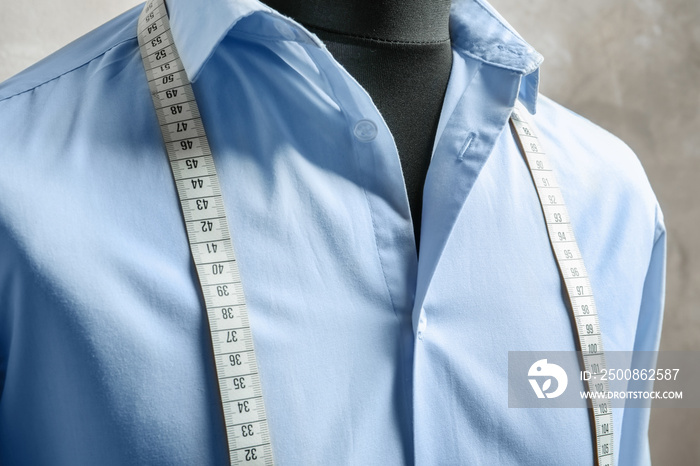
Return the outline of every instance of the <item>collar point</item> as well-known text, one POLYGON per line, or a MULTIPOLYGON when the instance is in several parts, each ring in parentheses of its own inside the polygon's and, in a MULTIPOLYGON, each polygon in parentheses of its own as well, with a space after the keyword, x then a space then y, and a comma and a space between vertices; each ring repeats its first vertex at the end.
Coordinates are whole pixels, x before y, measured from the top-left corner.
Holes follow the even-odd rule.
POLYGON ((524 105, 530 113, 534 115, 536 113, 537 101, 539 93, 540 71, 539 64, 536 68, 523 76, 521 82, 518 94, 518 98, 524 105))

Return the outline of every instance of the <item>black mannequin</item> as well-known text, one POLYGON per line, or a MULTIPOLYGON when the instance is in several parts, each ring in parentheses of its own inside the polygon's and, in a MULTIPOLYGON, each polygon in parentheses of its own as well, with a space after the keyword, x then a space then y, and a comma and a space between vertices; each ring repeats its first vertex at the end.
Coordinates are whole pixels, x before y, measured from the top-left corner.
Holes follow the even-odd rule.
POLYGON ((452 63, 452 55, 449 34, 449 16, 451 0, 262 0, 283 14, 293 18, 318 35, 333 55, 368 92, 381 112, 395 139, 404 175, 413 221, 417 248, 419 241, 423 187, 431 157, 433 144, 452 63))

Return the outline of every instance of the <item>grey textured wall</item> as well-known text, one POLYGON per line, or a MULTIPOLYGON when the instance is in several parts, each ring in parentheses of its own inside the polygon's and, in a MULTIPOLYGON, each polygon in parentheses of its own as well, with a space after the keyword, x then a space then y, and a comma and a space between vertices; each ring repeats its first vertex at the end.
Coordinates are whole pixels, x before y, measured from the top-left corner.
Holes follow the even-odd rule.
MULTIPOLYGON (((529 42, 545 56, 542 72, 542 92, 618 135, 635 150, 642 162, 664 210, 668 232, 668 278, 666 311, 661 347, 665 350, 700 350, 700 317, 696 304, 700 299, 700 189, 700 106, 700 0, 492 0, 493 4, 529 42)), ((136 4, 135 0, 24 0, 0 0, 0 82, 91 29, 136 4)), ((667 465, 700 464, 700 410, 653 409, 650 434, 654 464, 667 465)))

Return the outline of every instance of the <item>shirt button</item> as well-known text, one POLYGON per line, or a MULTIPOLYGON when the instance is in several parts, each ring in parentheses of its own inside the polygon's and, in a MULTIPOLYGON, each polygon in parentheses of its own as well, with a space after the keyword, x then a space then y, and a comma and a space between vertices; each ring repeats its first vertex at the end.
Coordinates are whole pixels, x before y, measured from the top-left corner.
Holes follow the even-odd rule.
POLYGON ((291 26, 283 22, 276 22, 274 25, 277 30, 284 39, 288 40, 292 40, 295 38, 295 34, 291 26))
POLYGON ((427 325, 427 321, 424 312, 424 310, 421 310, 421 315, 420 315, 417 327, 417 336, 419 340, 423 340, 423 334, 425 330, 427 325))
POLYGON ((364 119, 357 122, 354 128, 353 132, 355 137, 360 141, 365 142, 369 142, 375 139, 377 135, 377 126, 370 120, 364 119))

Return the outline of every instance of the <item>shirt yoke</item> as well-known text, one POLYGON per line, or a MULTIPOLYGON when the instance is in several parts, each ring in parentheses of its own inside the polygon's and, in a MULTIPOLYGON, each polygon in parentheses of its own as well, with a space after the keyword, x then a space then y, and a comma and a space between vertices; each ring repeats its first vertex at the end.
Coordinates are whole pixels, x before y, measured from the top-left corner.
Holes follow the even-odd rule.
POLYGON ((114 47, 124 42, 135 39, 137 35, 137 20, 143 6, 138 5, 77 39, 40 61, 5 81, 0 84, 0 102, 36 88, 61 76, 80 68, 98 58, 114 47))
POLYGON ((594 123, 544 96, 540 95, 538 101, 538 111, 534 118, 543 140, 545 151, 549 151, 552 157, 562 157, 567 160, 563 163, 557 163, 557 171, 561 173, 561 177, 570 181, 574 180, 586 191, 603 195, 609 199, 626 200, 647 210, 649 217, 655 220, 655 241, 665 229, 661 209, 642 165, 634 151, 621 139, 594 123))

